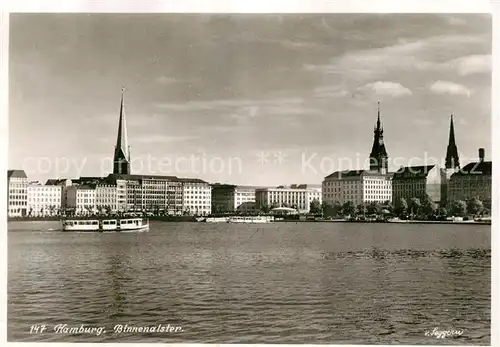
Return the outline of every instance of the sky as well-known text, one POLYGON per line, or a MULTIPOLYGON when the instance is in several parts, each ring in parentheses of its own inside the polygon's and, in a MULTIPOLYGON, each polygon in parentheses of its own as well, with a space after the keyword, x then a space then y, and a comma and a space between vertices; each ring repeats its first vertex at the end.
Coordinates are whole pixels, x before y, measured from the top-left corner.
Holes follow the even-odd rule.
POLYGON ((385 143, 392 171, 403 165, 443 162, 448 140, 450 114, 454 116, 456 140, 462 165, 477 159, 478 147, 486 148, 486 159, 491 159, 491 15, 403 14, 290 14, 282 15, 260 14, 12 14, 10 18, 9 79, 9 169, 25 169, 30 180, 86 176, 105 176, 112 171, 111 161, 116 141, 121 93, 124 87, 125 110, 133 173, 196 177, 212 182, 268 186, 297 183, 317 184, 335 170, 367 168, 379 103, 385 143))

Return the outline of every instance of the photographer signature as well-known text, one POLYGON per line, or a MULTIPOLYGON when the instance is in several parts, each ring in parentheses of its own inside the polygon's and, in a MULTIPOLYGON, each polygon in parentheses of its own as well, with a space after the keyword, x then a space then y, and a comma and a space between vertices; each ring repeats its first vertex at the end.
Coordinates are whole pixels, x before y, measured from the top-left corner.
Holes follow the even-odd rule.
POLYGON ((443 339, 447 337, 452 337, 459 336, 463 335, 463 330, 458 330, 460 329, 454 330, 441 330, 438 328, 434 328, 433 330, 429 331, 430 330, 425 331, 425 336, 433 336, 439 339, 443 339))

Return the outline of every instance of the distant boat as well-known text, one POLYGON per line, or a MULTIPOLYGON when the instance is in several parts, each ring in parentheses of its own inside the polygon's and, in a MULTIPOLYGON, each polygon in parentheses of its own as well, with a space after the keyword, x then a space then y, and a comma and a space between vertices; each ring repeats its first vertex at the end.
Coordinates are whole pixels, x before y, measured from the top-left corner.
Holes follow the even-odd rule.
POLYGON ((206 218, 204 217, 197 217, 194 219, 198 222, 206 222, 206 218))
POLYGON ((205 222, 214 223, 225 223, 229 221, 229 217, 207 217, 205 220, 205 222))
POLYGON ((275 221, 273 216, 236 216, 234 217, 230 217, 229 220, 230 223, 267 223, 275 221))
POLYGON ((62 231, 88 232, 141 232, 149 230, 149 222, 147 219, 139 218, 122 218, 102 219, 90 217, 88 218, 84 218, 66 219, 62 220, 62 231))

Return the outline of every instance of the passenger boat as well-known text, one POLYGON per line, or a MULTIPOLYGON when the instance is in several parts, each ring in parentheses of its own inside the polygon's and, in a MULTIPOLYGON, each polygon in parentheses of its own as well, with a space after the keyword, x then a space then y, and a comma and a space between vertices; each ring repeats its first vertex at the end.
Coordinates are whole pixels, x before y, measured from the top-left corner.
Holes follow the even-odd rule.
POLYGON ((149 222, 147 219, 139 218, 94 218, 90 217, 88 218, 84 218, 66 219, 62 220, 62 231, 88 232, 141 232, 149 230, 149 222))
POLYGON ((224 223, 228 222, 229 218, 230 217, 207 217, 205 220, 205 222, 212 223, 224 223))
POLYGON ((230 223, 267 223, 275 221, 273 216, 233 216, 235 217, 230 217, 228 221, 230 223))

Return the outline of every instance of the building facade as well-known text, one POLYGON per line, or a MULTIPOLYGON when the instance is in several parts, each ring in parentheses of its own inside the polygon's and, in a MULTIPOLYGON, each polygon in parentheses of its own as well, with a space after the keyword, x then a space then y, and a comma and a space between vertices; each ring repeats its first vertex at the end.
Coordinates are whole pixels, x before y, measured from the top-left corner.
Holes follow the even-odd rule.
POLYGON ((321 203, 322 200, 321 191, 318 187, 311 188, 306 185, 291 185, 290 187, 282 186, 274 188, 260 188, 256 189, 255 194, 256 207, 261 210, 266 209, 270 209, 280 207, 288 207, 293 208, 302 213, 308 213, 310 210, 310 203, 316 199, 321 203))
POLYGON ((61 213, 64 214, 65 212, 66 207, 67 203, 67 188, 73 185, 72 179, 68 179, 64 178, 65 179, 48 179, 45 184, 47 186, 60 186, 61 188, 61 213))
POLYGON ((173 178, 167 181, 167 193, 166 208, 167 214, 172 215, 182 215, 183 209, 183 184, 177 177, 173 177, 173 178))
POLYGON ((167 203, 166 200, 168 188, 168 183, 167 179, 161 179, 153 177, 141 179, 142 187, 142 204, 141 209, 151 212, 165 212, 167 203))
POLYGON ((221 184, 217 183, 212 185, 212 196, 211 194, 212 202, 212 213, 220 213, 235 212, 235 204, 234 200, 236 186, 228 184, 221 184))
POLYGON ((96 205, 96 187, 85 185, 73 185, 67 188, 67 201, 66 212, 71 214, 80 215, 89 215, 93 214, 97 212, 96 205))
POLYGON ((27 215, 30 217, 41 217, 58 215, 61 211, 62 207, 62 186, 58 185, 43 185, 38 182, 32 182, 27 186, 28 196, 27 215))
POLYGON ((323 182, 323 201, 329 204, 333 204, 338 203, 343 204, 348 201, 352 201, 356 205, 375 202, 380 203, 392 202, 392 175, 369 170, 347 170, 345 171, 338 171, 326 177, 323 182))
POLYGON ((234 196, 234 210, 237 210, 242 207, 248 205, 248 203, 251 203, 256 201, 256 191, 257 187, 251 186, 245 186, 239 185, 235 187, 234 196))
POLYGON ((28 209, 28 179, 26 173, 22 170, 8 170, 7 175, 8 192, 7 197, 8 217, 19 217, 26 216, 28 209))
POLYGON ((118 211, 117 196, 117 186, 103 183, 99 183, 101 184, 97 184, 95 190, 96 210, 101 213, 113 213, 118 211))
POLYGON ((322 194, 322 185, 315 185, 305 184, 303 185, 299 185, 297 186, 298 188, 309 189, 308 200, 309 207, 312 201, 317 200, 321 205, 323 199, 322 194))
POLYGON ((181 178, 179 179, 182 183, 183 193, 183 214, 192 215, 200 215, 205 216, 211 214, 212 200, 212 187, 206 182, 202 180, 198 179, 181 178))
POLYGON ((212 212, 217 213, 225 213, 237 211, 240 206, 247 206, 251 202, 255 202, 256 188, 258 187, 250 186, 241 186, 226 184, 219 184, 217 183, 212 185, 212 212))
POLYGON ((423 166, 419 166, 403 167, 394 173, 392 183, 393 191, 391 200, 395 202, 403 198, 408 202, 413 198, 423 199, 428 195, 432 202, 437 203, 441 203, 441 169, 436 165, 427 165, 423 166))
POLYGON ((116 185, 117 189, 117 210, 123 212, 151 212, 157 214, 181 215, 183 210, 183 183, 178 177, 174 176, 142 175, 123 175, 111 174, 105 179, 108 184, 116 185))
POLYGON ((470 163, 465 166, 453 174, 448 183, 447 198, 447 207, 450 208, 454 202, 459 200, 466 201, 475 198, 479 198, 487 208, 491 209, 492 191, 492 161, 484 161, 484 150, 482 147, 479 151, 479 161, 470 163))

